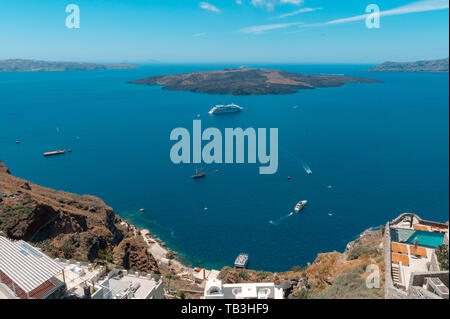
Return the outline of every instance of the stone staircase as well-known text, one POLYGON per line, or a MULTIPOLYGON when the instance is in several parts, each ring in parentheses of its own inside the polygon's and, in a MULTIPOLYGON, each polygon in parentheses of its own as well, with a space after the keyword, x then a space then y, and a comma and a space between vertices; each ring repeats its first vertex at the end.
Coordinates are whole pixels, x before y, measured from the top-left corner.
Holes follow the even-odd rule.
POLYGON ((398 265, 396 265, 392 264, 391 272, 394 285, 400 286, 401 284, 400 273, 400 269, 398 265))

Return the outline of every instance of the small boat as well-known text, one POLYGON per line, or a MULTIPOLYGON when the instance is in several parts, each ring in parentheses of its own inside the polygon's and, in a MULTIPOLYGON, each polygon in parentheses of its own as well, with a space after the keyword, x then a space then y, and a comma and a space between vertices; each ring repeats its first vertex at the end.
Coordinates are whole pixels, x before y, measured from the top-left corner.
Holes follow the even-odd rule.
POLYGON ((193 179, 198 179, 206 176, 206 173, 203 172, 199 173, 198 168, 196 168, 196 172, 195 175, 191 176, 193 179))
POLYGON ((307 204, 308 202, 305 200, 303 201, 298 202, 296 206, 295 205, 295 210, 296 212, 300 212, 307 204))
POLYGON ((139 211, 142 213, 145 211, 144 207, 143 209, 142 207, 139 211))
POLYGON ((293 216, 293 214, 295 213, 291 212, 290 211, 289 216, 293 216))
POLYGON ((291 176, 288 176, 287 179, 290 180, 291 180, 291 176))
POLYGON ((16 144, 20 144, 20 141, 18 140, 17 139, 16 144))
POLYGON ((235 268, 241 269, 245 269, 247 267, 249 258, 248 254, 244 253, 240 253, 236 259, 234 264, 235 268))
POLYGON ((43 153, 44 156, 51 156, 56 155, 65 154, 65 150, 59 150, 55 151, 47 152, 43 153))

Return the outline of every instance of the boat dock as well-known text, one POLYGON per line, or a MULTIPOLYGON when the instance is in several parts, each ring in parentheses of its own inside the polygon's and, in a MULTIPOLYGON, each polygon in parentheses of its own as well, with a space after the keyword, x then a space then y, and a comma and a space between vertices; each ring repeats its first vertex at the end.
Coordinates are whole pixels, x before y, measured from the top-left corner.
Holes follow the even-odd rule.
POLYGON ((57 150, 55 151, 45 152, 44 151, 43 156, 51 156, 56 155, 65 154, 65 150, 57 150))
POLYGON ((249 258, 248 254, 244 253, 241 253, 236 259, 234 265, 235 268, 239 269, 243 269, 247 268, 249 258))

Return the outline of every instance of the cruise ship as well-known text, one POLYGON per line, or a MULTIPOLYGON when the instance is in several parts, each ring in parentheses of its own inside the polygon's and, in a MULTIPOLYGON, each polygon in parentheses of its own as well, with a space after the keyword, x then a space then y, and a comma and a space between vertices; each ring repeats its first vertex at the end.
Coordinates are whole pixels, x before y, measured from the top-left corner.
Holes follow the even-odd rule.
POLYGON ((216 114, 229 113, 240 112, 243 108, 233 103, 226 105, 217 105, 212 108, 209 112, 209 114, 216 114))

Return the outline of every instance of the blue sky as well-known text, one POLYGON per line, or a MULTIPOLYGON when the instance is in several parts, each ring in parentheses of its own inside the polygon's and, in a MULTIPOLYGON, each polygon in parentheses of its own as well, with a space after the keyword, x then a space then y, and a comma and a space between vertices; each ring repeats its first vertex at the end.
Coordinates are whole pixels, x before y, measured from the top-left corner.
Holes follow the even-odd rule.
POLYGON ((448 0, 272 0, 212 0, 208 1, 182 0, 128 0, 124 1, 102 0, 0 0, 0 59, 13 58, 110 62, 143 62, 154 60, 165 62, 251 62, 324 63, 373 63, 385 61, 405 61, 448 57, 449 48, 448 27, 449 19, 448 0), (380 29, 367 29, 364 17, 366 6, 373 3, 377 4, 382 12, 380 29), (72 3, 80 7, 80 29, 68 29, 65 25, 66 15, 65 6, 72 3))

